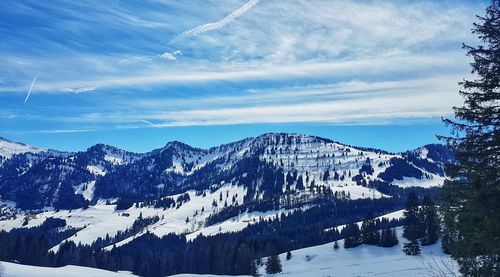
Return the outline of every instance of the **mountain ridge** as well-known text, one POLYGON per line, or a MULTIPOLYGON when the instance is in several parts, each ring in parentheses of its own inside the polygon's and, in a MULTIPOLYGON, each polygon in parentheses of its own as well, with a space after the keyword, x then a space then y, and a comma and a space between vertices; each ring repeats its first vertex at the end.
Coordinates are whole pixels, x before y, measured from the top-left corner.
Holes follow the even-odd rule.
POLYGON ((431 144, 400 153, 392 153, 379 149, 351 146, 325 138, 294 133, 266 133, 259 136, 247 138, 206 149, 193 147, 183 142, 172 141, 159 148, 143 153, 135 153, 109 145, 99 143, 79 152, 67 152, 30 147, 12 155, 3 157, 0 166, 0 194, 3 200, 16 201, 20 207, 38 209, 49 206, 60 208, 75 208, 94 203, 100 199, 117 198, 128 198, 131 202, 157 199, 167 195, 181 193, 189 189, 201 190, 215 189, 223 184, 234 184, 248 189, 245 201, 268 200, 288 194, 318 191, 329 188, 333 193, 347 191, 362 197, 376 189, 382 196, 388 185, 429 187, 438 186, 444 179, 444 163, 451 161, 451 154, 443 145, 431 144), (85 187, 92 182, 96 185, 86 195, 93 195, 90 203, 84 204, 89 200, 82 196, 85 187))

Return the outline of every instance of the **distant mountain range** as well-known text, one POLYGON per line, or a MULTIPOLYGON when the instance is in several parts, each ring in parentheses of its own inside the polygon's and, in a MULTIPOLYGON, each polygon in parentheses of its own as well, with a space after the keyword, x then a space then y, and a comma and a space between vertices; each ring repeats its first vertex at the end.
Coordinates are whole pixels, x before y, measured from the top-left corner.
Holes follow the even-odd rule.
POLYGON ((323 138, 299 134, 270 133, 207 149, 199 149, 177 141, 167 143, 164 147, 145 153, 134 153, 104 144, 97 144, 81 152, 67 152, 38 148, 0 138, 0 200, 16 202, 17 207, 25 210, 52 207, 58 209, 73 209, 95 204, 100 200, 109 199, 133 203, 135 202, 156 200, 166 196, 193 190, 201 192, 205 190, 214 191, 225 185, 245 188, 245 194, 240 204, 277 199, 285 195, 297 199, 304 196, 326 191, 352 199, 390 197, 395 188, 418 187, 426 188, 442 186, 444 179, 444 164, 453 160, 451 152, 442 145, 432 144, 402 153, 390 153, 382 150, 351 146, 323 138))

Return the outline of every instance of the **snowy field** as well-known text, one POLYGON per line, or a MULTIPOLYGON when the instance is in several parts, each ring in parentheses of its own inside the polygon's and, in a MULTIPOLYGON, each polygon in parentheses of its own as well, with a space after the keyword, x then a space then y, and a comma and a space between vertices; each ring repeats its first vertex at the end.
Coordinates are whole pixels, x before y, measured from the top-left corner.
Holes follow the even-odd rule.
MULTIPOLYGON (((295 277, 326 276, 392 276, 396 277, 403 276, 407 277, 422 276, 454 276, 454 275, 442 273, 441 271, 447 272, 446 267, 451 268, 458 277, 458 267, 454 261, 447 255, 442 252, 440 240, 434 245, 422 247, 422 254, 419 256, 407 256, 402 251, 403 243, 407 241, 401 237, 403 231, 402 228, 397 228, 399 245, 390 248, 386 248, 366 245, 362 245, 355 248, 343 249, 343 241, 339 241, 339 249, 335 250, 332 243, 292 251, 292 258, 286 261, 286 253, 281 254, 280 257, 283 267, 283 273, 275 276, 291 276, 295 277)), ((264 265, 259 268, 261 274, 265 275, 264 265)), ((263 264, 267 259, 262 259, 263 264)))
POLYGON ((4 270, 2 277, 70 277, 112 277, 137 276, 127 272, 115 272, 92 268, 87 267, 75 266, 66 266, 57 268, 41 267, 24 265, 16 264, 17 263, 1 262, 4 270))
MULTIPOLYGON (((440 242, 430 246, 423 247, 421 256, 407 256, 402 251, 403 243, 407 241, 401 237, 402 228, 397 228, 399 245, 389 248, 385 248, 374 246, 362 245, 355 248, 343 249, 343 241, 339 241, 340 249, 333 249, 333 243, 310 247, 292 251, 292 258, 287 261, 285 252, 280 255, 283 268, 283 272, 275 275, 266 275, 262 264, 258 269, 263 276, 288 276, 292 277, 329 276, 380 276, 395 277, 403 276, 407 277, 426 276, 453 276, 447 271, 451 268, 458 277, 458 268, 455 262, 447 255, 442 252, 440 242)), ((83 276, 95 277, 134 276, 129 272, 116 272, 77 266, 67 266, 56 268, 36 267, 3 262, 5 277, 23 277, 28 276, 39 277, 52 276, 50 277, 83 276)), ((174 277, 190 277, 195 276, 214 277, 219 275, 178 274, 174 277)), ((263 264, 267 259, 262 259, 263 264)))

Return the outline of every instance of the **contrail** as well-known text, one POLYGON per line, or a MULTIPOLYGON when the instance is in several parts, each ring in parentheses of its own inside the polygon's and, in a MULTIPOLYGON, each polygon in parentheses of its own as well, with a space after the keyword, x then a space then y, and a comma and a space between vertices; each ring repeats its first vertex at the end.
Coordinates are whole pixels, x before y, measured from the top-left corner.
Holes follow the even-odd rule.
POLYGON ((204 24, 182 33, 173 39, 171 43, 175 42, 179 40, 194 36, 200 34, 204 32, 221 28, 230 23, 250 10, 253 6, 259 2, 259 0, 250 0, 245 4, 241 7, 224 18, 216 22, 204 24))
POLYGON ((26 103, 30 95, 36 81, 38 77, 38 75, 36 75, 33 80, 31 84, 26 97, 24 101, 24 103, 26 103))
POLYGON ((158 125, 146 120, 139 120, 139 122, 142 122, 152 126, 153 127, 157 128, 158 126, 158 125))

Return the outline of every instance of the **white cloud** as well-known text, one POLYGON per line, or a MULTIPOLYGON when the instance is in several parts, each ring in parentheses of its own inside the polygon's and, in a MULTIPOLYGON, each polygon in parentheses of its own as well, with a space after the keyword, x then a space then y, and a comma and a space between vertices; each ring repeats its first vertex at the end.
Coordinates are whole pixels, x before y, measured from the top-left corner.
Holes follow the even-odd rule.
POLYGON ((177 55, 181 55, 183 53, 179 50, 177 50, 173 52, 165 52, 159 56, 164 59, 174 61, 178 58, 176 58, 177 55))
MULTIPOLYGON (((468 61, 460 47, 462 42, 473 42, 470 30, 475 14, 483 10, 481 4, 455 1, 348 1, 302 0, 292 1, 269 0, 259 2, 249 1, 238 9, 235 2, 215 1, 201 1, 196 5, 181 1, 141 4, 105 2, 90 5, 78 2, 63 5, 47 4, 57 14, 41 14, 53 28, 33 31, 28 41, 18 34, 3 32, 0 36, 1 79, 0 93, 16 92, 23 96, 34 72, 40 72, 41 78, 36 84, 36 93, 58 98, 60 93, 95 91, 91 94, 65 96, 64 101, 74 101, 69 112, 55 105, 38 112, 54 111, 54 116, 39 116, 54 121, 88 122, 110 126, 131 125, 141 127, 279 122, 377 123, 394 121, 403 118, 423 118, 448 114, 459 99, 455 83, 469 74, 468 61), (19 45, 27 45, 27 49, 20 50, 19 45), (69 16, 62 18, 56 15, 62 13, 69 16)), ((17 112, 17 118, 26 118, 22 111, 3 102, 2 111, 17 112)), ((38 115, 35 106, 31 116, 38 115)))
POLYGON ((172 43, 174 43, 187 38, 209 31, 219 29, 232 22, 237 18, 241 16, 250 10, 254 5, 258 3, 259 0, 250 0, 241 7, 227 16, 220 20, 215 22, 201 25, 189 30, 182 33, 173 39, 172 43))
POLYGON ((408 74, 421 72, 427 70, 451 69, 463 72, 466 65, 463 61, 461 53, 441 53, 432 55, 398 55, 385 57, 381 56, 364 57, 354 60, 347 60, 335 62, 307 62, 281 65, 270 63, 234 65, 198 65, 198 68, 187 68, 163 69, 159 68, 153 71, 136 75, 119 76, 111 75, 89 80, 81 80, 69 82, 40 82, 37 86, 37 91, 69 91, 73 88, 92 88, 131 87, 181 83, 224 81, 269 81, 292 80, 298 78, 311 79, 318 79, 330 77, 351 79, 354 75, 364 78, 377 76, 380 78, 388 74, 408 74))
POLYGON ((458 84, 449 77, 436 78, 430 77, 425 79, 387 82, 362 82, 358 81, 278 89, 254 90, 246 94, 229 97, 225 96, 178 100, 167 99, 163 100, 154 99, 138 101, 133 99, 119 103, 128 112, 101 112, 66 118, 57 119, 67 123, 74 122, 85 122, 89 124, 103 123, 130 128, 154 127, 158 128, 176 126, 241 124, 260 123, 313 122, 333 124, 384 124, 449 115, 452 107, 461 101, 457 93, 458 84))
POLYGON ((70 88, 63 88, 62 91, 67 92, 78 93, 85 92, 94 91, 99 88, 98 87, 88 86, 88 87, 70 88))

